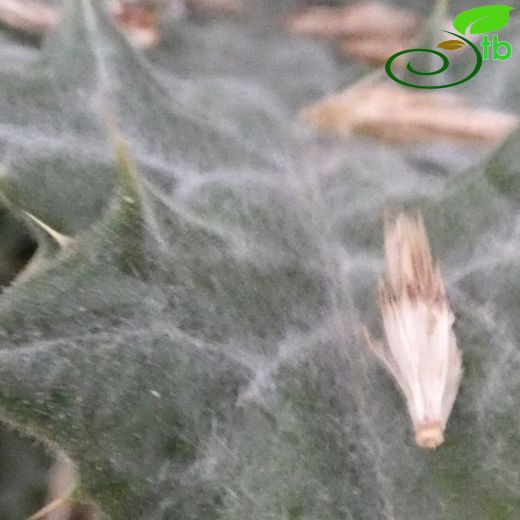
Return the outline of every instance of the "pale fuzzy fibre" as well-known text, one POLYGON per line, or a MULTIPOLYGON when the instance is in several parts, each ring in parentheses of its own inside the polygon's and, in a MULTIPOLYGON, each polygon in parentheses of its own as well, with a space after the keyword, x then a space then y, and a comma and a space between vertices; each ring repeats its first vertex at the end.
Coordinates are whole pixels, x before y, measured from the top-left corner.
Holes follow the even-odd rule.
POLYGON ((443 433, 456 397, 462 374, 462 360, 452 328, 454 319, 445 291, 439 268, 433 264, 428 241, 422 218, 411 219, 401 213, 394 225, 387 224, 385 228, 385 248, 388 272, 386 282, 380 281, 379 302, 388 344, 373 344, 374 350, 394 377, 405 397, 418 444, 426 448, 435 448, 443 442, 443 433))

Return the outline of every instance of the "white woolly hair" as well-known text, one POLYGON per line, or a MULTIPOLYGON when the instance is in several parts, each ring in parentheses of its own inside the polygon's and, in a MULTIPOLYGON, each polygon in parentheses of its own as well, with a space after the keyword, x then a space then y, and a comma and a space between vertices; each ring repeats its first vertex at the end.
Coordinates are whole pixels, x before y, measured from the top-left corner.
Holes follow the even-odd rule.
POLYGON ((417 444, 421 447, 431 449, 437 448, 444 440, 444 431, 457 394, 462 374, 462 359, 453 330, 454 317, 449 304, 439 268, 433 264, 428 240, 422 217, 412 219, 401 213, 393 225, 385 224, 385 249, 388 273, 386 281, 381 280, 379 286, 379 301, 387 343, 369 342, 374 351, 395 379, 405 398, 414 429, 417 444))

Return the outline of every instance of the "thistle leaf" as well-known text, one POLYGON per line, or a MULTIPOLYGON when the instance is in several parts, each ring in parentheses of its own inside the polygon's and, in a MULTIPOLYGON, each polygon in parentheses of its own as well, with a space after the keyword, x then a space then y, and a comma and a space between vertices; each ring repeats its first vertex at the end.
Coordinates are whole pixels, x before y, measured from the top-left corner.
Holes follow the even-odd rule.
MULTIPOLYGON (((163 45, 146 55, 135 52, 109 22, 99 1, 69 0, 60 29, 40 52, 12 42, 2 50, 0 147, 6 173, 0 179, 2 199, 14 216, 30 213, 51 229, 76 240, 74 249, 49 249, 36 266, 16 279, 0 298, 0 403, 4 420, 68 456, 76 465, 78 481, 73 497, 96 502, 110 520, 376 519, 381 518, 491 520, 516 517, 520 496, 520 406, 518 309, 520 289, 517 257, 520 192, 518 164, 520 136, 515 132, 498 152, 484 142, 468 148, 455 145, 401 148, 363 138, 342 142, 317 138, 293 123, 297 111, 358 78, 362 70, 351 64, 339 65, 328 47, 274 32, 264 15, 287 4, 272 1, 258 25, 250 10, 260 9, 260 2, 244 3, 244 20, 186 21, 165 28, 163 45), (466 371, 440 449, 428 456, 416 448, 403 402, 388 375, 378 367, 360 335, 365 324, 370 330, 380 320, 373 289, 382 263, 382 218, 388 206, 422 209, 435 258, 441 263, 466 371)), ((477 87, 489 91, 489 107, 497 109, 493 76, 488 74, 477 87)), ((518 111, 517 81, 503 82, 512 111, 518 111)))

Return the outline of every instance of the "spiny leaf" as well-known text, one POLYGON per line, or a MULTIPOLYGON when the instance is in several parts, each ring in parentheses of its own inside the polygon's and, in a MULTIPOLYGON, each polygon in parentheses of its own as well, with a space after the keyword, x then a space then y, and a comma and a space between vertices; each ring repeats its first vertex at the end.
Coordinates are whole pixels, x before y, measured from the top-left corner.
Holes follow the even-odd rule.
POLYGON ((66 249, 72 249, 76 247, 77 243, 75 239, 71 237, 58 232, 30 213, 28 212, 24 212, 27 217, 35 223, 41 228, 49 234, 57 243, 61 248, 66 249))
MULTIPOLYGON (((431 157, 361 139, 346 144, 317 139, 289 125, 295 111, 360 75, 356 66, 339 67, 327 48, 242 24, 179 22, 152 56, 136 55, 107 22, 98 2, 70 1, 61 31, 44 51, 45 60, 0 67, 0 106, 7 122, 0 127, 0 145, 6 152, 8 173, 4 179, 14 208, 28 211, 53 228, 78 238, 76 250, 47 257, 45 266, 7 290, 0 300, 0 402, 5 418, 71 456, 79 471, 76 496, 96 501, 111 520, 375 519, 488 520, 515 518, 520 502, 520 441, 519 270, 517 265, 519 188, 517 134, 497 155, 500 165, 482 161, 491 148, 428 147, 431 157), (431 457, 416 450, 402 401, 357 334, 379 320, 373 293, 383 254, 382 217, 387 206, 422 208, 436 256, 442 265, 454 310, 466 371, 443 446, 431 457), (117 167, 108 143, 115 130, 121 134, 117 167), (105 106, 113 116, 113 127, 107 132, 105 106)), ((420 97, 423 113, 435 111, 435 97, 420 97)), ((517 81, 506 81, 503 88, 514 108, 518 97, 510 93, 517 81)), ((375 128, 372 109, 361 115, 375 128)), ((496 80, 482 76, 479 90, 496 80)), ((361 92, 351 105, 363 109, 361 92)), ((383 112, 395 118, 395 104, 383 112)))
POLYGON ((464 41, 458 40, 447 40, 442 42, 437 45, 437 48, 439 48, 452 51, 453 50, 457 50, 465 46, 466 45, 464 41))
POLYGON ((504 5, 487 5, 470 9, 460 13, 454 18, 453 25, 456 30, 464 35, 470 26, 470 34, 478 34, 498 31, 507 25, 509 21, 510 13, 515 7, 504 5))

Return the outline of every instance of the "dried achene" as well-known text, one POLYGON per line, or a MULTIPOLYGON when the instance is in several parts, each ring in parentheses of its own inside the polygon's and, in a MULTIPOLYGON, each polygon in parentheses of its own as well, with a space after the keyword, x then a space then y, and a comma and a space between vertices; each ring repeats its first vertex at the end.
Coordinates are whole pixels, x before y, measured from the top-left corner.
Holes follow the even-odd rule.
POLYGON ((456 398, 462 375, 462 359, 453 330, 454 317, 447 298, 439 267, 433 261, 422 217, 412 219, 401 213, 393 224, 386 223, 385 234, 385 248, 387 267, 386 279, 380 281, 378 298, 387 342, 374 342, 368 337, 370 346, 393 377, 405 397, 417 444, 422 448, 435 449, 443 443, 446 425, 456 398))

